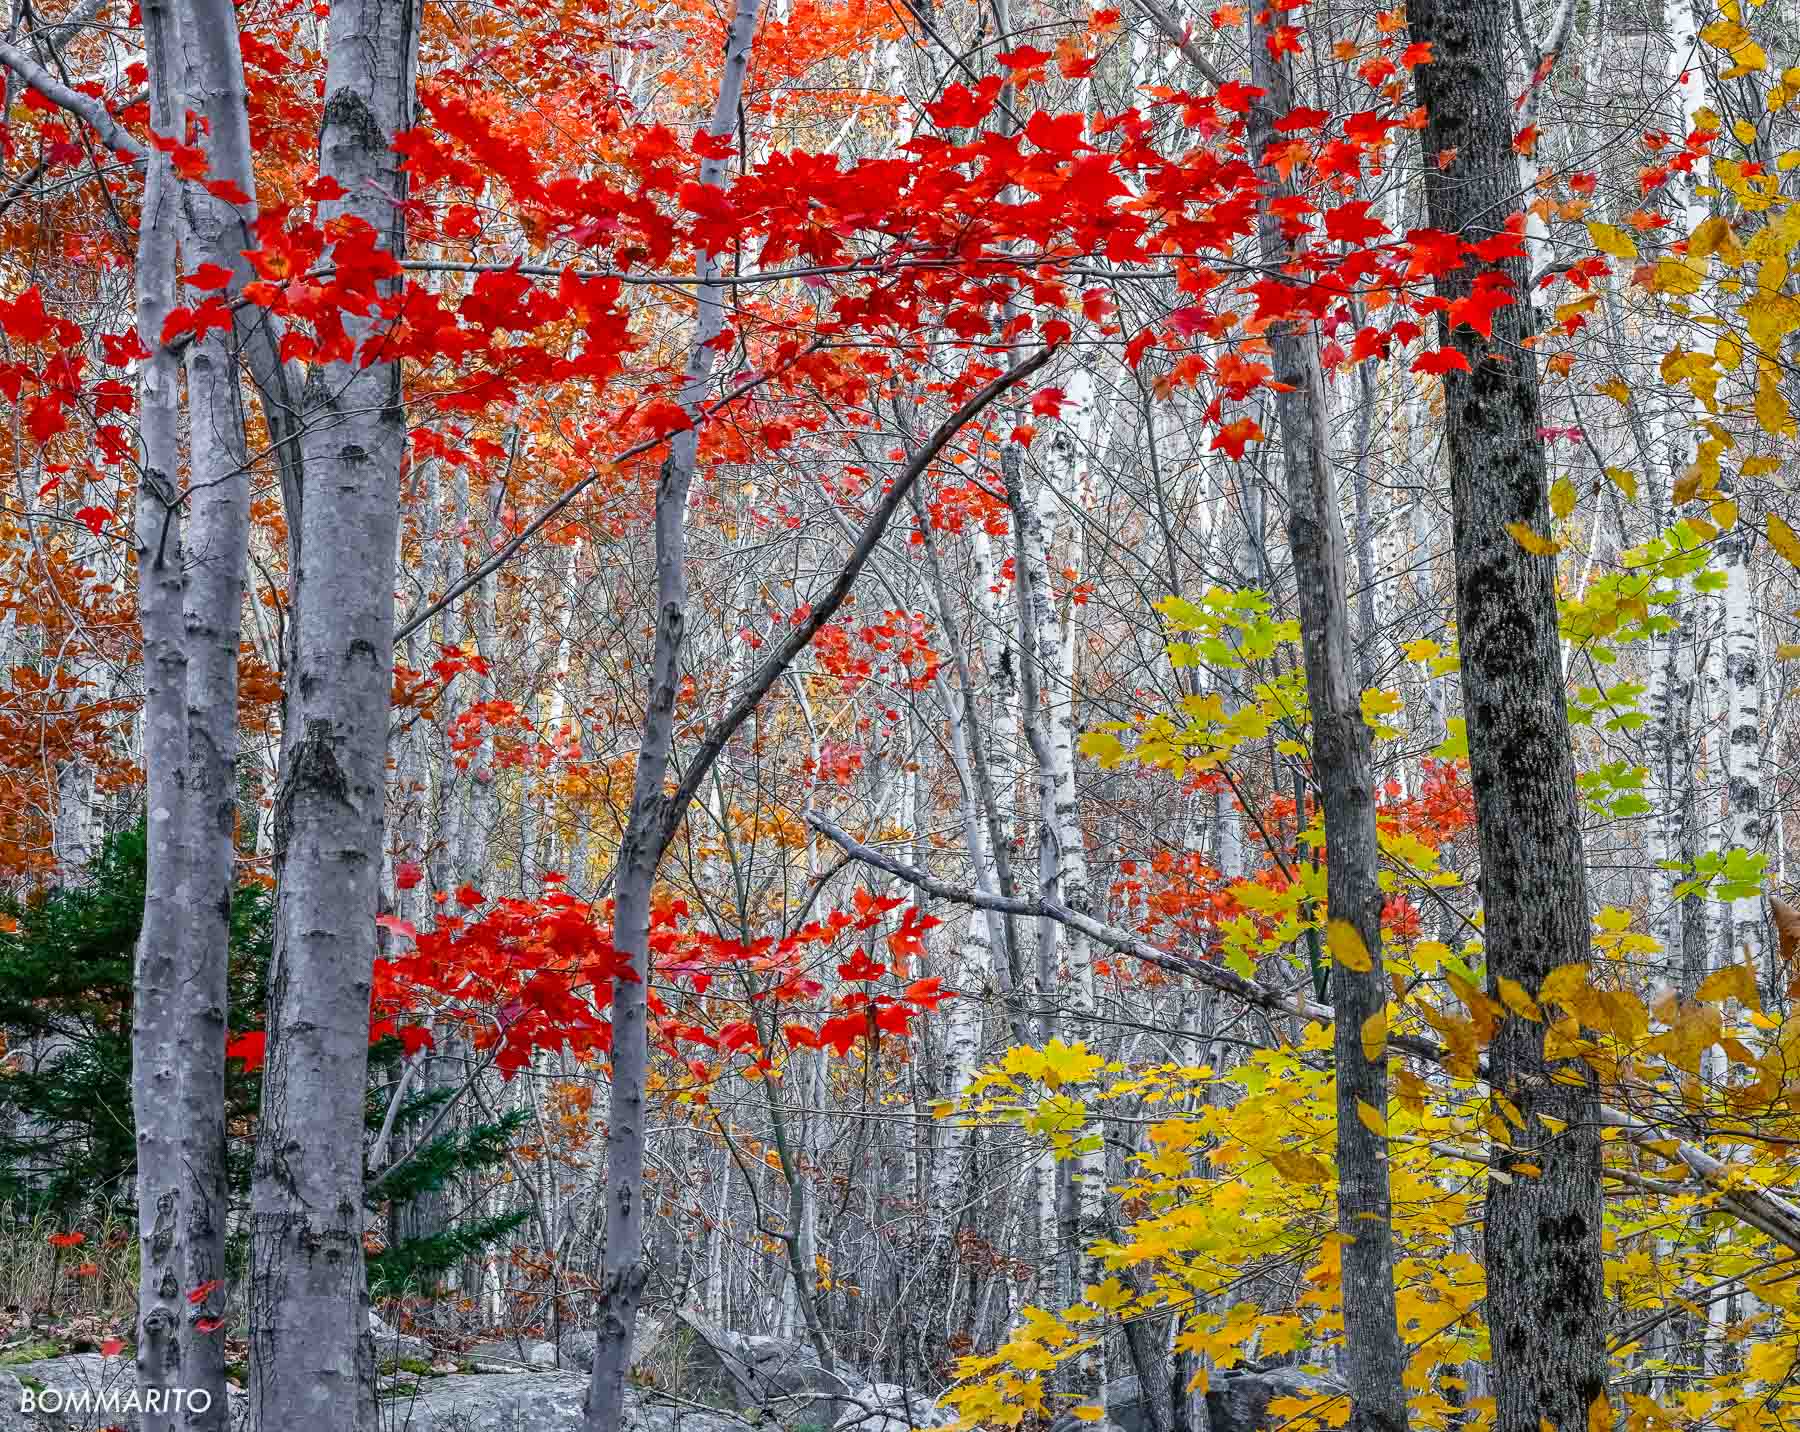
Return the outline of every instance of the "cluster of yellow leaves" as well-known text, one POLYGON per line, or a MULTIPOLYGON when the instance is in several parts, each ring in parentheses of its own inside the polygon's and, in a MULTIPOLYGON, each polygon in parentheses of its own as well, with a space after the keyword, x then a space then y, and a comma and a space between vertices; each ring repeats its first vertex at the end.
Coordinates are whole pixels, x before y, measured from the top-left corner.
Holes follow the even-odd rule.
MULTIPOLYGON (((1456 952, 1434 940, 1380 952, 1395 998, 1360 1030, 1364 1057, 1389 1059, 1391 1098, 1386 1112, 1364 1105, 1358 1117, 1386 1139, 1392 1192, 1398 1314, 1412 1356, 1405 1375, 1415 1427, 1488 1426, 1492 1401, 1468 1398, 1467 1365, 1488 1356, 1479 1224, 1487 1182, 1536 1175, 1535 1165, 1513 1160, 1509 1174, 1490 1168, 1490 1151, 1525 1135, 1519 1109, 1475 1080, 1478 1057, 1506 1019, 1541 1025, 1547 1055, 1598 1074, 1605 1096, 1652 1119, 1701 1121, 1732 1152, 1732 1179, 1778 1189, 1800 1181, 1800 1027, 1765 1015, 1754 971, 1742 964, 1715 970, 1687 1000, 1661 988, 1641 994, 1632 971, 1658 950, 1625 910, 1605 909, 1595 921, 1595 964, 1560 966, 1533 989, 1505 979, 1483 989, 1464 959, 1479 961, 1478 944, 1456 952), (1438 1068, 1395 1052, 1394 1034, 1436 1037, 1449 1052, 1438 1068)), ((1129 1217, 1119 1237, 1093 1249, 1110 1275, 1071 1310, 1027 1309, 1005 1345, 964 1361, 952 1401, 965 1425, 1007 1426, 1062 1410, 1046 1376, 1090 1344, 1098 1318, 1175 1317, 1178 1345, 1220 1369, 1276 1353, 1315 1356, 1342 1337, 1340 1262, 1334 1203, 1335 1094, 1327 1026, 1292 1027, 1288 1043, 1223 1069, 1195 1063, 1126 1068, 1073 1043, 1014 1050, 975 1081, 960 1116, 1024 1129, 1071 1158, 1070 1130, 1114 1114, 1146 1129, 1140 1151, 1114 1192, 1129 1217), (1249 1288, 1294 1290, 1276 1301, 1249 1296, 1249 1288), (1141 1294, 1114 1275, 1131 1268, 1141 1294)), ((1675 1141, 1603 1131, 1609 1193, 1605 1242, 1607 1294, 1618 1311, 1617 1384, 1598 1425, 1653 1432, 1717 1425, 1746 1431, 1784 1426, 1800 1409, 1794 1374, 1800 1340, 1800 1279, 1768 1240, 1715 1212, 1717 1195, 1684 1178, 1675 1141), (1723 1334, 1728 1353, 1710 1369, 1679 1362, 1681 1346, 1650 1334, 1682 1316, 1701 1328, 1718 1287, 1748 1292, 1723 1334)), ((1378 957, 1342 922, 1323 932, 1333 960, 1367 971, 1378 957)), ((1302 1428, 1343 1425, 1342 1398, 1284 1408, 1302 1428)))

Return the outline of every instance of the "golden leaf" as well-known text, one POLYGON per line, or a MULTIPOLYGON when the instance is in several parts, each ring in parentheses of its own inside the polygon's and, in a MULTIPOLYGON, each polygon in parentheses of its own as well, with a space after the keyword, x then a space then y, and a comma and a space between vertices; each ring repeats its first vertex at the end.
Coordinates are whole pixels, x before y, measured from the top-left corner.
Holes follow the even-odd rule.
POLYGON ((1363 939, 1349 922, 1341 919, 1332 919, 1328 924, 1326 935, 1326 944, 1337 962, 1356 972, 1369 972, 1373 967, 1371 956, 1363 939))
POLYGON ((1550 556, 1560 551, 1562 546, 1560 542, 1542 536, 1526 524, 1518 522, 1505 523, 1505 530, 1522 549, 1534 556, 1550 556))
POLYGON ((1387 1122, 1381 1112, 1368 1102, 1359 1099, 1357 1111, 1360 1122, 1372 1133, 1384 1139, 1387 1135, 1387 1122))
POLYGON ((1651 286, 1655 292, 1683 295, 1691 295, 1699 290, 1703 281, 1702 264, 1683 259, 1663 258, 1657 261, 1651 282, 1651 286))
POLYGON ((1759 423, 1766 432, 1778 436, 1794 436, 1799 430, 1773 375, 1766 366, 1760 373, 1754 403, 1755 414, 1759 423))
POLYGON ((1687 253, 1697 259, 1707 258, 1720 248, 1728 234, 1736 241, 1728 222, 1721 216, 1712 216, 1702 221, 1688 238, 1687 253))
POLYGON ((1604 475, 1631 501, 1635 502, 1638 490, 1638 478, 1631 471, 1616 467, 1607 467, 1604 475))
POLYGON ((1279 1150, 1269 1155, 1269 1162, 1282 1177, 1292 1182, 1308 1184, 1323 1184, 1330 1180, 1331 1172, 1328 1166, 1316 1157, 1294 1150, 1279 1150))
POLYGON ((1555 1002, 1571 1009, 1588 986, 1588 967, 1579 963, 1570 963, 1555 967, 1540 985, 1537 998, 1541 1002, 1555 1002))
POLYGON ((1734 964, 1716 969, 1704 978, 1695 992, 1697 1000, 1718 1002, 1728 998, 1736 998, 1748 1009, 1760 1008, 1758 989, 1754 970, 1747 964, 1734 964))
POLYGON ((1766 518, 1766 525, 1768 540, 1777 553, 1794 566, 1800 567, 1800 538, 1782 518, 1772 513, 1766 518))
POLYGON ((1378 1062, 1384 1057, 1388 1032, 1387 1014, 1385 1008, 1372 1014, 1364 1020, 1359 1031, 1361 1045, 1365 1059, 1372 1063, 1378 1062))
POLYGON ((1501 1000, 1515 1015, 1534 1021, 1540 1021, 1542 1016, 1537 1004, 1518 981, 1502 976, 1497 982, 1501 1000))

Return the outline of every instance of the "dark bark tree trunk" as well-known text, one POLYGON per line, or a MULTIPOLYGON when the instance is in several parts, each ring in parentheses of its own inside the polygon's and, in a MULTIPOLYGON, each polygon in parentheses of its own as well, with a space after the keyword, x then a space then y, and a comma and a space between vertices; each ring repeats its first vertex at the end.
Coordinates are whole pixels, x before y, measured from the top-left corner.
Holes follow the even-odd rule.
MULTIPOLYGON (((308 376, 303 457, 308 489, 292 522, 299 534, 293 645, 276 818, 277 904, 263 1096, 252 1198, 252 1412, 260 1428, 332 1427, 365 1431, 374 1425, 374 1357, 369 1331, 363 1244, 363 1123, 370 996, 380 878, 394 623, 394 562, 400 468, 407 437, 399 364, 320 364, 308 376)), ((416 0, 336 0, 330 16, 320 173, 339 182, 344 197, 321 206, 321 222, 353 216, 373 227, 387 253, 403 256, 406 181, 391 139, 413 119, 418 13, 416 0)), ((346 330, 357 343, 379 338, 380 317, 346 318, 346 330)))
MULTIPOLYGON (((1554 559, 1529 555, 1505 529, 1512 522, 1547 533, 1549 520, 1536 362, 1522 342, 1528 335, 1527 274, 1521 258, 1487 266, 1469 254, 1462 266, 1436 279, 1441 297, 1464 297, 1484 267, 1498 268, 1510 280, 1515 303, 1495 313, 1491 339, 1440 318, 1446 340, 1466 356, 1472 371, 1445 375, 1462 673, 1479 839, 1489 980, 1514 979, 1532 995, 1556 966, 1590 961, 1590 926, 1557 625, 1554 559)), ((1486 1203, 1485 1242, 1497 1432, 1580 1429, 1606 1386, 1599 1108, 1591 1070, 1545 1061, 1543 1025, 1510 1013, 1501 1022, 1489 1052, 1492 1088, 1512 1102, 1524 1123, 1497 1149, 1486 1203), (1542 1172, 1506 1173, 1520 1163, 1542 1172)), ((1512 111, 1505 85, 1511 8, 1502 0, 1416 0, 1407 7, 1412 38, 1432 45, 1432 61, 1414 72, 1426 116, 1424 179, 1431 225, 1475 243, 1499 233, 1519 208, 1512 111)))
MULTIPOLYGON (((1313 777, 1323 815, 1327 857, 1327 914, 1335 933, 1328 944, 1351 955, 1334 961, 1329 978, 1334 1024, 1338 1230, 1343 1235, 1341 1284, 1353 1426, 1356 1432, 1402 1432, 1406 1427, 1405 1352, 1397 1326, 1393 1276, 1393 1236, 1385 1135, 1364 1121, 1365 1107, 1384 1128, 1387 1110, 1386 1048, 1364 1039, 1372 1020, 1384 1027, 1388 987, 1381 954, 1381 910, 1370 732, 1362 714, 1350 633, 1346 544, 1331 468, 1327 398, 1316 336, 1309 325, 1285 321, 1269 330, 1275 380, 1286 386, 1275 401, 1290 505, 1288 523, 1312 726, 1313 777)), ((1286 60, 1271 57, 1264 26, 1251 26, 1253 81, 1267 92, 1250 112, 1250 148, 1259 165, 1275 137, 1274 122, 1294 107, 1286 60)), ((1276 215, 1266 202, 1259 207, 1258 236, 1263 265, 1278 272, 1294 258, 1276 215)), ((1278 174, 1264 166, 1264 201, 1284 192, 1278 174)))

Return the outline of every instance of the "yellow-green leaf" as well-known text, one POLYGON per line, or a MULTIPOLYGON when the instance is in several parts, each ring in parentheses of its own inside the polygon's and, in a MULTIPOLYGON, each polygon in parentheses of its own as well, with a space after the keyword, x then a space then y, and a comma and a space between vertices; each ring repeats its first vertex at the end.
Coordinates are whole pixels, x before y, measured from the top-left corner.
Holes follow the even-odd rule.
POLYGON ((1608 255, 1624 259, 1637 259, 1638 252, 1634 242, 1628 234, 1612 225, 1590 221, 1586 226, 1591 240, 1597 249, 1608 255))
POLYGON ((1573 510, 1577 501, 1577 492, 1572 482, 1566 476, 1559 478, 1552 484, 1549 495, 1549 504, 1553 516, 1559 519, 1567 517, 1573 510))

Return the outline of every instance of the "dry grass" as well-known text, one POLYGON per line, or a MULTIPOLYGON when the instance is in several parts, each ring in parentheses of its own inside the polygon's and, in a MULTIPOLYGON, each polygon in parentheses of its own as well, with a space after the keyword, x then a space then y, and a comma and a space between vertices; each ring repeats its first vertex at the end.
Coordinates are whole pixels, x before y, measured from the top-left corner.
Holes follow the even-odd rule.
POLYGON ((127 1329, 134 1323, 138 1272, 137 1244, 131 1224, 113 1217, 81 1227, 67 1228, 44 1216, 31 1217, 9 1207, 0 1207, 0 1314, 13 1329, 28 1323, 41 1327, 70 1320, 108 1324, 118 1321, 127 1329), (81 1243, 58 1247, 50 1239, 81 1233, 81 1243))

